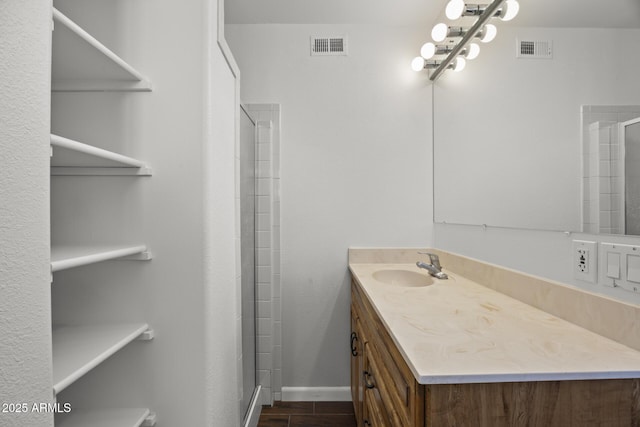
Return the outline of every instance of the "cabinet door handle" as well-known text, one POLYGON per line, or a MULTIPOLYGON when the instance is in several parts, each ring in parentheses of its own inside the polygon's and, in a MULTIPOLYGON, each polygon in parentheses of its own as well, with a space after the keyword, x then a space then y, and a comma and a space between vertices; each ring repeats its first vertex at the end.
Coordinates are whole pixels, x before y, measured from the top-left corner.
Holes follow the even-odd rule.
POLYGON ((351 349, 351 353, 354 357, 358 355, 357 347, 354 343, 358 341, 357 334, 354 332, 352 332, 351 335, 351 341, 350 345, 351 349))
POLYGON ((373 377, 371 373, 367 371, 363 371, 364 384, 367 389, 371 389, 375 388, 375 385, 373 381, 369 381, 369 379, 373 377))

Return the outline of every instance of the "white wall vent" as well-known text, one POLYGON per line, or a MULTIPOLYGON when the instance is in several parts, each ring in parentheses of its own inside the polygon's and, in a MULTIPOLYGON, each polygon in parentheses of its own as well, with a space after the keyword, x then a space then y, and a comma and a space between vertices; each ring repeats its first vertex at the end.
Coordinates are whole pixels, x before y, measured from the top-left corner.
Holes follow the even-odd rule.
POLYGON ((345 55, 347 55, 347 40, 345 36, 320 37, 312 36, 310 39, 310 50, 312 56, 345 55))
POLYGON ((551 59, 553 51, 552 46, 552 40, 516 40, 517 47, 516 58, 530 58, 551 59))

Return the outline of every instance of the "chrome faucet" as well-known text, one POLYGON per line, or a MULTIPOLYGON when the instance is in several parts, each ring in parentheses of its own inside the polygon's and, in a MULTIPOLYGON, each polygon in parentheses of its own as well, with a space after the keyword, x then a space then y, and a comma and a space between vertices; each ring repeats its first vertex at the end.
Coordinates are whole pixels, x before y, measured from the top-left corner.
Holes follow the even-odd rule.
POLYGON ((448 275, 441 271, 442 267, 441 267, 438 255, 430 253, 417 252, 420 254, 428 255, 430 260, 431 264, 419 261, 415 263, 418 268, 426 269, 429 273, 431 275, 439 279, 448 279, 448 275))

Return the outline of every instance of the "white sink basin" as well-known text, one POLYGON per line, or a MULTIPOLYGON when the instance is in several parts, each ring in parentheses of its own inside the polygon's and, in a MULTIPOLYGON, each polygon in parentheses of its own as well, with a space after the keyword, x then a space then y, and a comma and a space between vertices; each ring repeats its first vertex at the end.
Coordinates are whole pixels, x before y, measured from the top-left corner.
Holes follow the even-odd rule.
POLYGON ((379 270, 374 272, 372 276, 375 280, 383 283, 397 286, 414 287, 428 286, 434 283, 432 277, 425 273, 421 273, 408 270, 394 269, 390 269, 388 270, 379 270))

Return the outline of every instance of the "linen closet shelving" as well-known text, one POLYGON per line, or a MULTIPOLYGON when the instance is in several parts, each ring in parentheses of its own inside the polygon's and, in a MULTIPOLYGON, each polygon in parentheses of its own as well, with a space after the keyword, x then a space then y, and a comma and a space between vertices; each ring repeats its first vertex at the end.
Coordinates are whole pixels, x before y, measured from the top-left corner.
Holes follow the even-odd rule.
MULTIPOLYGON (((53 13, 54 24, 52 54, 52 92, 115 91, 151 91, 151 84, 144 76, 67 17, 54 8, 53 13)), ((53 388, 56 395, 71 385, 77 380, 134 340, 149 340, 153 338, 153 331, 147 323, 131 323, 53 327, 53 388)), ((149 176, 153 173, 145 162, 57 135, 51 134, 51 176, 101 176, 124 175, 149 176)), ((51 273, 104 261, 118 259, 148 260, 152 257, 145 244, 117 246, 51 246, 51 273)), ((74 408, 72 412, 56 421, 56 427, 146 427, 155 425, 155 414, 147 408, 136 408, 79 410, 74 408)))

